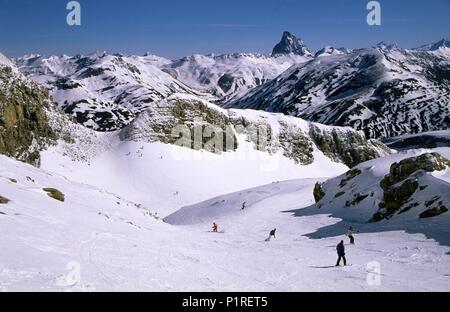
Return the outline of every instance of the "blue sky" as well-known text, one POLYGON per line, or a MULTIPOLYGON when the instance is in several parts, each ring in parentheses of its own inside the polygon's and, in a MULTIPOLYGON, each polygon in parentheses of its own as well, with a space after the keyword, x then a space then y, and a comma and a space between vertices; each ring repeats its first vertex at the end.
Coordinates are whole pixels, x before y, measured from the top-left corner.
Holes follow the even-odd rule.
POLYGON ((369 27, 366 22, 368 0, 228 0, 224 1, 206 0, 130 0, 126 1, 108 0, 79 0, 82 7, 82 27, 69 27, 66 23, 66 5, 69 0, 0 0, 0 52, 13 57, 29 53, 52 54, 67 54, 86 53, 98 50, 131 54, 142 54, 149 51, 155 54, 172 58, 198 53, 257 52, 268 53, 279 40, 283 31, 287 30, 302 38, 313 51, 326 45, 343 46, 352 48, 372 46, 380 41, 395 42, 404 47, 412 47, 450 37, 450 0, 380 0, 382 8, 382 25, 369 27))

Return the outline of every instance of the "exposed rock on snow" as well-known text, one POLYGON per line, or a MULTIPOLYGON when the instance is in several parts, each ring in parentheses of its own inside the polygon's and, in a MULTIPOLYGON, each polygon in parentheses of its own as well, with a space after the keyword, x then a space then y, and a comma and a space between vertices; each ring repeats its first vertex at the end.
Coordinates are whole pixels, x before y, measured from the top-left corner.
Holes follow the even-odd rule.
MULTIPOLYGON (((344 175, 329 180, 322 184, 317 184, 314 194, 318 202, 314 205, 308 208, 296 211, 296 216, 303 216, 320 213, 327 214, 342 219, 342 223, 357 224, 361 231, 377 231, 377 227, 387 226, 391 229, 405 230, 414 233, 421 232, 435 239, 444 244, 450 244, 448 229, 450 222, 450 216, 447 212, 450 205, 450 161, 445 157, 450 157, 450 148, 438 148, 434 150, 413 150, 376 159, 361 164, 344 175)), ((319 237, 336 232, 338 226, 311 233, 311 237, 319 237)))
POLYGON ((9 203, 10 200, 9 199, 2 196, 0 196, 0 204, 5 204, 9 203))
POLYGON ((363 135, 350 128, 331 127, 306 122, 301 119, 282 115, 255 111, 223 110, 214 105, 195 97, 182 95, 174 95, 162 101, 136 119, 132 124, 121 131, 120 136, 122 140, 131 141, 159 142, 178 145, 197 150, 205 150, 212 152, 234 151, 238 146, 236 135, 244 135, 247 142, 251 142, 257 151, 275 154, 281 150, 284 156, 302 165, 308 165, 314 162, 313 151, 318 150, 334 161, 343 163, 351 167, 361 162, 390 153, 388 148, 376 140, 366 140, 363 135))
POLYGON ((65 196, 62 192, 57 189, 53 188, 43 188, 43 191, 47 192, 47 195, 52 198, 59 201, 64 202, 65 200, 65 196))
POLYGON ((196 150, 205 150, 211 152, 219 152, 234 151, 237 147, 237 141, 227 113, 216 106, 198 98, 178 95, 170 97, 158 103, 153 107, 140 115, 131 125, 123 129, 120 134, 120 138, 125 141, 138 141, 151 143, 156 142, 160 142, 168 144, 175 144, 196 150))
POLYGON ((322 184, 318 182, 315 185, 313 193, 316 203, 322 200, 325 196, 326 195, 324 191, 323 192, 322 184))
MULTIPOLYGON (((437 153, 427 153, 419 156, 404 159, 398 163, 392 164, 388 176, 387 174, 379 184, 384 191, 383 200, 378 206, 383 210, 375 214, 373 220, 378 221, 381 219, 390 217, 404 207, 400 212, 401 214, 418 205, 418 203, 413 203, 405 207, 406 202, 410 201, 411 197, 420 187, 419 182, 420 178, 424 173, 445 170, 450 166, 450 161, 437 153)), ((441 200, 440 205, 446 212, 445 207, 441 200)), ((430 206, 425 203, 425 206, 430 206)))
POLYGON ((317 53, 313 56, 317 58, 317 57, 333 55, 339 55, 349 53, 353 52, 352 51, 348 49, 342 48, 335 48, 331 46, 327 46, 316 52, 317 53))
POLYGON ((343 133, 342 128, 325 128, 314 125, 310 128, 310 135, 313 141, 324 154, 331 158, 344 163, 351 167, 365 161, 385 155, 390 153, 390 150, 380 142, 376 140, 367 140, 362 133, 354 131, 347 131, 343 133))
POLYGON ((0 64, 0 154, 4 154, 11 157, 34 164, 39 163, 39 152, 49 144, 53 143, 56 136, 52 128, 48 125, 47 108, 51 106, 47 91, 24 77, 11 62, 3 61, 0 64))

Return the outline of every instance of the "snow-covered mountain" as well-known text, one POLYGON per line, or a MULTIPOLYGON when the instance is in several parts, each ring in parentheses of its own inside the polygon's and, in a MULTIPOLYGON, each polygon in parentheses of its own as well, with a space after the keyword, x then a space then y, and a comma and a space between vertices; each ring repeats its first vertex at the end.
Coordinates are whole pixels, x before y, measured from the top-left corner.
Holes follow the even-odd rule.
POLYGON ((279 75, 293 65, 299 63, 303 63, 310 59, 306 56, 302 56, 294 54, 282 54, 274 56, 252 53, 234 53, 236 54, 213 55, 192 55, 173 62, 163 69, 184 83, 196 89, 211 93, 217 97, 220 102, 234 98, 243 95, 249 90, 263 84, 279 75))
POLYGON ((439 41, 435 43, 429 44, 424 45, 417 48, 415 48, 415 50, 422 51, 434 51, 446 49, 450 48, 450 41, 444 38, 439 41))
POLYGON ((164 66, 164 70, 168 72, 173 76, 188 85, 196 89, 208 92, 218 97, 219 102, 224 102, 243 95, 249 90, 255 87, 259 86, 276 77, 290 67, 295 64, 303 63, 311 59, 311 54, 302 40, 287 32, 285 32, 282 37, 281 41, 274 47, 272 55, 267 55, 256 53, 238 53, 218 55, 192 55, 173 62, 169 65, 164 66))
MULTIPOLYGON (((50 56, 28 55, 15 60, 21 72, 36 82, 47 87, 53 99, 61 110, 75 117, 79 123, 98 131, 111 131, 119 129, 130 123, 138 114, 156 102, 176 93, 193 94, 212 101, 223 101, 242 95, 249 90, 274 78, 295 64, 302 63, 310 59, 310 53, 301 53, 295 49, 288 53, 277 54, 273 56, 254 53, 239 53, 219 55, 194 55, 173 61, 147 53, 143 56, 130 56, 100 52, 87 55, 65 56, 50 56)), ((297 47, 297 39, 292 44, 297 47)))
POLYGON ((381 44, 374 48, 356 50, 345 54, 334 53, 320 54, 309 62, 293 66, 274 80, 252 90, 241 98, 231 100, 224 107, 260 109, 272 112, 279 112, 330 125, 350 126, 363 131, 371 138, 387 138, 399 135, 425 131, 447 129, 450 125, 450 50, 439 43, 440 48, 429 51, 405 50, 392 45, 381 44))
POLYGON ((349 126, 362 131, 370 138, 386 138, 409 133, 447 129, 450 123, 449 110, 449 86, 450 50, 446 39, 412 50, 402 49, 395 45, 382 43, 373 48, 353 50, 326 46, 313 56, 302 41, 286 31, 271 55, 244 53, 217 55, 193 55, 174 61, 148 54, 144 56, 128 56, 97 53, 85 56, 26 56, 16 60, 21 71, 35 81, 46 86, 60 108, 86 126, 101 131, 110 131, 120 129, 130 123, 137 115, 157 102, 175 93, 195 95, 228 108, 249 108, 283 113, 330 125, 349 126))
POLYGON ((27 77, 48 88, 53 99, 61 110, 75 117, 77 121, 87 127, 100 131, 111 131, 119 129, 130 123, 139 112, 143 111, 154 103, 174 93, 200 94, 164 72, 158 67, 168 63, 165 59, 148 54, 144 56, 130 56, 102 53, 98 52, 90 55, 64 56, 52 56, 48 57, 31 55, 19 58, 16 61, 18 67, 27 77))

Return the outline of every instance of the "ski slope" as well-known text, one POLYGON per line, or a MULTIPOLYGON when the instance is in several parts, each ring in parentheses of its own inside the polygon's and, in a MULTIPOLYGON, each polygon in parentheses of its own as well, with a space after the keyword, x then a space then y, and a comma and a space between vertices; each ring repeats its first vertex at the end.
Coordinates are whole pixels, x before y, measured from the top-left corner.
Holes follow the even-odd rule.
POLYGON ((58 173, 74 181, 89 183, 149 207, 163 217, 186 205, 193 204, 216 196, 278 181, 301 178, 322 177, 330 177, 344 173, 348 170, 346 165, 332 161, 318 150, 314 151, 314 162, 310 165, 304 166, 296 164, 293 160, 283 156, 281 151, 273 155, 255 150, 252 144, 241 138, 238 149, 234 152, 215 154, 204 151, 196 151, 173 145, 158 143, 151 143, 128 141, 116 142, 87 161, 77 161, 68 156, 63 144, 51 148, 41 153, 41 167, 46 170, 58 173))
POLYGON ((0 259, 0 291, 437 291, 449 290, 449 246, 442 246, 420 234, 408 234, 402 231, 356 234, 356 246, 347 246, 347 257, 351 266, 335 268, 335 245, 345 237, 341 235, 312 240, 304 235, 340 221, 325 215, 297 217, 283 211, 299 209, 313 204, 312 190, 317 179, 305 179, 282 182, 219 197, 229 203, 226 214, 218 215, 214 210, 199 223, 175 227, 156 219, 152 210, 95 187, 70 181, 61 176, 0 156, 0 195, 10 199, 9 203, 0 205, 0 248, 2 252, 0 259), (373 278, 367 265, 374 261, 380 263, 380 286, 366 281, 373 278), (65 194, 65 202, 60 202, 49 197, 41 190, 45 187, 56 187, 65 194), (272 227, 278 229, 277 238, 268 243, 264 241, 272 227), (213 221, 217 222, 224 233, 216 234, 208 232, 213 221), (240 204, 248 200, 248 207, 242 212, 240 204))

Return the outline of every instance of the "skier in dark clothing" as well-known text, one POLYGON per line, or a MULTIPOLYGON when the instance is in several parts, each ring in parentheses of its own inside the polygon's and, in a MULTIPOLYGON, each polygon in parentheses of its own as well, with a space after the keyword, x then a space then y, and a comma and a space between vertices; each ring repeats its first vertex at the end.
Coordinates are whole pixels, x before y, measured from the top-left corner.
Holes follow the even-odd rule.
POLYGON ((340 266, 340 262, 342 258, 343 259, 344 265, 345 267, 347 263, 346 261, 345 254, 345 250, 344 241, 342 241, 337 245, 336 249, 338 254, 338 260, 336 266, 340 266))
POLYGON ((354 245, 355 243, 354 234, 353 234, 354 232, 352 227, 350 227, 347 232, 347 236, 348 236, 350 240, 350 244, 354 245))
POLYGON ((276 238, 276 230, 278 229, 273 229, 270 233, 268 238, 266 240, 267 242, 271 240, 272 237, 276 238))
POLYGON ((274 236, 272 237, 276 238, 276 229, 274 229, 270 232, 270 236, 274 236))

